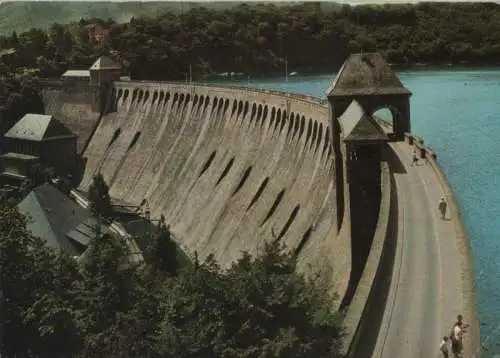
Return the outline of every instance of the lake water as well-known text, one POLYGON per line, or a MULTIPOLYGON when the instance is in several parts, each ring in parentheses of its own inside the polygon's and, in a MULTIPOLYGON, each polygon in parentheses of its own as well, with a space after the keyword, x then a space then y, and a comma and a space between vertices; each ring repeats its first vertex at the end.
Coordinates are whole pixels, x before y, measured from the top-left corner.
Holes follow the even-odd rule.
MULTIPOLYGON (((500 69, 428 69, 397 72, 406 87, 414 93, 411 99, 412 119, 412 132, 421 137, 437 154, 438 160, 454 190, 460 204, 474 254, 482 340, 489 353, 500 351, 500 186, 500 143, 500 69)), ((324 98, 332 76, 312 76, 310 77, 292 77, 287 81, 275 79, 224 82, 236 85, 300 93, 324 98)))

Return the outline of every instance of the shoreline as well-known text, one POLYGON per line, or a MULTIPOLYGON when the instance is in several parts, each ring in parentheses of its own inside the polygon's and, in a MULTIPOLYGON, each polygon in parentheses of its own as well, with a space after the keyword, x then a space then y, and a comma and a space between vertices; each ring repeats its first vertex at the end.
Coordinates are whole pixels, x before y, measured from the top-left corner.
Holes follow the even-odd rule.
MULTIPOLYGON (((396 71, 401 71, 438 70, 480 70, 478 69, 486 70, 490 69, 492 70, 500 68, 500 63, 491 64, 493 63, 421 63, 417 62, 407 64, 389 63, 389 66, 396 71)), ((200 77, 200 81, 218 81, 222 82, 231 81, 246 81, 250 78, 250 81, 266 79, 266 80, 285 79, 283 73, 267 74, 258 75, 238 72, 232 78, 230 75, 224 76, 223 73, 215 73, 200 77)), ((302 72, 299 70, 290 72, 296 72, 296 75, 287 77, 290 80, 299 79, 305 77, 315 77, 330 76, 337 73, 339 69, 328 74, 326 71, 317 71, 319 72, 307 71, 302 72)))
MULTIPOLYGON (((444 172, 436 159, 436 154, 425 145, 422 139, 409 132, 408 135, 414 138, 413 146, 420 147, 425 149, 427 159, 433 170, 448 200, 448 211, 455 230, 455 237, 460 256, 462 296, 464 308, 463 313, 465 324, 470 324, 464 337, 464 357, 471 358, 481 358, 481 343, 477 287, 474 258, 468 235, 468 232, 463 219, 460 206, 455 196, 452 186, 450 185, 444 172)), ((381 125, 387 128, 393 128, 390 124, 376 117, 376 121, 381 125)))
POLYGON ((474 258, 468 235, 468 232, 463 219, 460 206, 455 196, 453 189, 449 183, 445 174, 435 158, 432 155, 429 162, 432 166, 436 175, 448 198, 449 210, 449 214, 454 224, 456 235, 456 239, 460 254, 462 287, 463 291, 464 309, 463 315, 466 323, 470 325, 464 337, 464 357, 477 358, 481 357, 481 346, 480 327, 478 307, 478 300, 474 258))

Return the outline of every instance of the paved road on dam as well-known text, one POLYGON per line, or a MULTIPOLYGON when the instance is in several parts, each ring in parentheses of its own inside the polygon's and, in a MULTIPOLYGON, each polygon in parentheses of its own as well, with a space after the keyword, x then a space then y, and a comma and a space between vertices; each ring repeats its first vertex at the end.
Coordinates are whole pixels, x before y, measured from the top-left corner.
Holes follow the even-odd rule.
POLYGON ((458 314, 463 312, 463 303, 461 279, 460 255, 456 240, 454 225, 448 215, 446 220, 441 220, 438 210, 438 202, 444 190, 431 166, 424 163, 423 159, 418 166, 411 166, 412 147, 404 142, 390 144, 395 153, 392 166, 398 197, 398 242, 396 252, 392 282, 383 319, 373 357, 440 358, 438 346, 443 336, 450 333, 451 327, 458 314), (396 164, 398 157, 401 165, 396 164))

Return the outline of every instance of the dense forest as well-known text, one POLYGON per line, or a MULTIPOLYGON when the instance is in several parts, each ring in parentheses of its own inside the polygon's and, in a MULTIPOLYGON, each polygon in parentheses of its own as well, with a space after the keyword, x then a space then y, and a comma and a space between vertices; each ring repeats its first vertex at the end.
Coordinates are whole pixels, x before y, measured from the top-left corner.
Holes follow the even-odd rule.
POLYGON ((376 50, 382 52, 391 63, 404 65, 420 63, 435 64, 500 64, 500 6, 492 3, 421 3, 414 5, 382 5, 344 6, 327 10, 318 3, 306 3, 297 5, 284 6, 243 4, 227 10, 213 10, 200 7, 183 12, 169 11, 153 17, 133 17, 130 22, 121 24, 111 20, 86 19, 66 25, 52 24, 47 31, 36 29, 0 38, 0 77, 12 72, 37 74, 39 68, 41 77, 56 76, 68 68, 86 68, 101 54, 108 54, 124 65, 124 73, 130 73, 134 79, 184 80, 191 65, 194 80, 211 74, 232 72, 255 76, 283 74, 286 59, 289 71, 330 73, 337 70, 349 53, 376 50), (98 42, 89 32, 89 25, 98 24, 106 30, 104 40, 98 42))
MULTIPOLYGON (((241 2, 223 1, 198 2, 184 1, 128 1, 124 2, 110 1, 22 1, 0 2, 0 35, 9 34, 13 31, 22 32, 34 28, 46 29, 53 23, 67 24, 81 19, 93 18, 112 19, 118 23, 128 22, 132 17, 145 16, 157 16, 166 11, 179 13, 202 6, 212 10, 221 11, 233 8, 241 4, 241 2)), ((329 10, 337 8, 342 5, 332 2, 321 3, 322 9, 329 10)), ((289 2, 259 1, 258 5, 273 3, 277 6, 289 5, 289 2)), ((257 4, 253 2, 249 4, 257 4)))
MULTIPOLYGON (((296 272, 294 255, 285 252, 279 243, 271 242, 264 246, 261 255, 254 257, 245 254, 227 270, 222 270, 210 257, 201 264, 196 256, 187 261, 171 238, 168 227, 162 219, 156 229, 142 238, 147 244, 143 250, 145 262, 134 261, 125 239, 97 229, 88 249, 77 259, 48 247, 26 229, 26 219, 13 204, 11 199, 0 201, 0 354, 4 358, 19 357, 60 358, 72 357, 111 358, 141 357, 148 358, 253 357, 338 358, 342 338, 341 315, 333 310, 333 297, 326 292, 319 280, 307 280, 296 272)), ((88 192, 92 210, 101 223, 109 223, 109 196, 105 195, 109 189, 98 174, 88 192)))

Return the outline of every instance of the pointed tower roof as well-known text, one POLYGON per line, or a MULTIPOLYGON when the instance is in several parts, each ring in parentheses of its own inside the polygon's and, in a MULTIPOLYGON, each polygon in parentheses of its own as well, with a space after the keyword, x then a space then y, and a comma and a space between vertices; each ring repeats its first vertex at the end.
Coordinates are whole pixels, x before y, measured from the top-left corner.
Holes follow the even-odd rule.
POLYGON ((102 56, 97 60, 96 60, 89 70, 102 70, 117 69, 117 70, 121 69, 121 66, 116 63, 110 58, 106 56, 102 56))
POLYGON ((389 139, 382 129, 371 116, 367 115, 361 106, 357 101, 353 100, 347 109, 338 119, 342 129, 343 141, 386 141, 389 139))
POLYGON ((38 141, 42 141, 50 138, 59 137, 75 136, 70 129, 50 115, 30 114, 28 113, 9 129, 4 137, 11 138, 38 141))
POLYGON ((405 88, 395 73, 379 53, 375 52, 371 53, 359 53, 350 55, 344 63, 333 81, 327 91, 327 97, 338 96, 365 95, 381 95, 400 94, 411 95, 411 92, 405 88))

